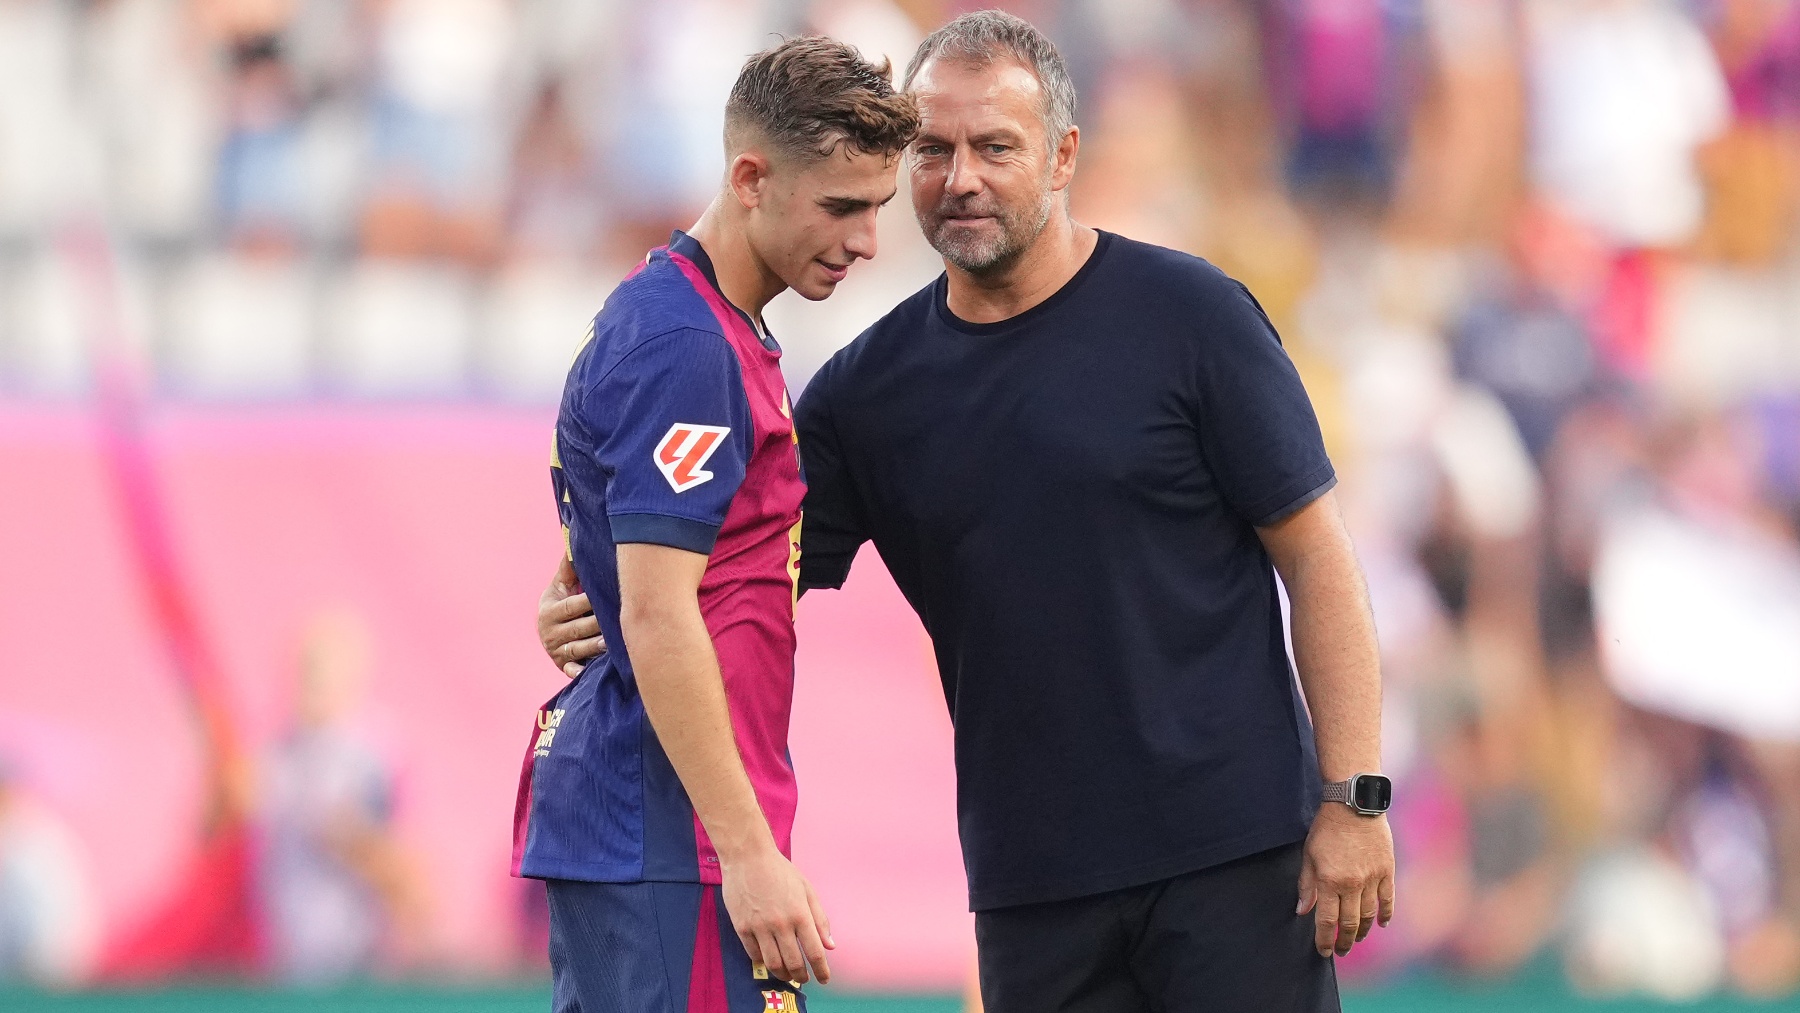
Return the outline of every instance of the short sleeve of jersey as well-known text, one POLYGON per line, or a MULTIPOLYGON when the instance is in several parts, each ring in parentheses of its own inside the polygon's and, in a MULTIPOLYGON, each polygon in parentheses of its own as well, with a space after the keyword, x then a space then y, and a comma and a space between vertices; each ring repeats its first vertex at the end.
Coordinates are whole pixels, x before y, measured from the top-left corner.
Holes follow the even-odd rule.
POLYGON ((754 443, 751 415, 737 355, 722 335, 699 330, 683 329, 653 337, 628 353, 587 392, 581 408, 594 442, 594 455, 605 478, 607 512, 615 543, 657 543, 708 555, 744 477, 754 443))
POLYGON ((1198 417, 1202 451, 1230 509, 1256 527, 1275 523, 1326 493, 1336 482, 1312 405, 1296 370, 1260 305, 1242 285, 1233 282, 1217 303, 1209 319, 1198 377, 1198 417))

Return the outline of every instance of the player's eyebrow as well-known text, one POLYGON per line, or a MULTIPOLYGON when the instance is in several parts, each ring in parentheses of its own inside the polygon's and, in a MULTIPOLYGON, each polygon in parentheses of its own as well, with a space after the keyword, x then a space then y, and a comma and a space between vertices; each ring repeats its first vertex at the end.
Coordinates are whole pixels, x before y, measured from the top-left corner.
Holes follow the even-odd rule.
POLYGON ((818 203, 833 210, 851 213, 864 210, 878 205, 883 206, 892 201, 897 192, 897 188, 885 198, 878 202, 872 199, 843 196, 826 196, 819 198, 818 203))

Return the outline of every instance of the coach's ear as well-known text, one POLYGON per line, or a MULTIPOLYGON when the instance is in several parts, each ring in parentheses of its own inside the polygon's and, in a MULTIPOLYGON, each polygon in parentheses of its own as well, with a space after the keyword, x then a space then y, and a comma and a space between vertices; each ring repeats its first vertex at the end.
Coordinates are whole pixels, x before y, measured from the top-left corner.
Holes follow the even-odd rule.
POLYGON ((734 156, 728 170, 727 183, 741 204, 746 208, 755 208, 760 205, 770 178, 772 166, 769 158, 760 152, 753 149, 743 151, 734 156))

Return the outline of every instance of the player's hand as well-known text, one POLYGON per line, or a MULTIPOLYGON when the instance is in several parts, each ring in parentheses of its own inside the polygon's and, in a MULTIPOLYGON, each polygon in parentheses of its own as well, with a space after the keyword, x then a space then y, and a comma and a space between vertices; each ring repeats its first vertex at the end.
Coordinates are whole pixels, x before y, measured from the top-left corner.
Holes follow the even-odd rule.
POLYGON ((724 901, 734 927, 752 961, 765 966, 774 977, 802 984, 809 980, 808 964, 819 983, 831 979, 825 951, 835 948, 829 922, 810 884, 792 863, 771 846, 737 862, 721 861, 724 901))
POLYGON ((578 578, 570 561, 564 555, 552 580, 540 597, 537 624, 540 641, 554 663, 571 679, 579 675, 586 661, 604 652, 606 645, 586 594, 582 592, 578 578))
POLYGON ((1393 916, 1395 864, 1392 837, 1386 816, 1364 816, 1337 802, 1323 803, 1307 838, 1300 878, 1298 915, 1315 910, 1315 944, 1321 956, 1344 955, 1377 924, 1386 927, 1393 916))

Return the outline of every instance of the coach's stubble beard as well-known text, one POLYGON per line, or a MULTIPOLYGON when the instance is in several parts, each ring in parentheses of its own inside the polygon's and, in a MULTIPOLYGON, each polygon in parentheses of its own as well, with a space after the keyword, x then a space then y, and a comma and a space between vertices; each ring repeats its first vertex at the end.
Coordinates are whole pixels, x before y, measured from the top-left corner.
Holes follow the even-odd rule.
POLYGON ((992 192, 960 198, 944 197, 931 209, 922 225, 928 242, 950 264, 973 275, 991 275, 1009 268, 1043 231, 1054 208, 1055 193, 1045 187, 1034 206, 1010 208, 996 199, 992 192), (951 215, 991 217, 999 226, 998 235, 987 235, 949 220, 951 215))

